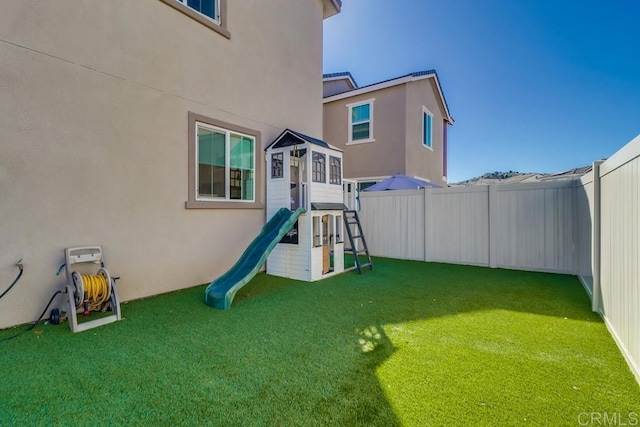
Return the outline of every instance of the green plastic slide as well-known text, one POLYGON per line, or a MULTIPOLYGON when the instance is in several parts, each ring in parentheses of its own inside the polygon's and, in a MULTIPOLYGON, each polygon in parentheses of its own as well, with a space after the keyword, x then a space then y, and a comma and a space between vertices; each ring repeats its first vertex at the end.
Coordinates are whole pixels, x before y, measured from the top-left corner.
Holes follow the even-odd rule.
POLYGON ((260 269, 275 246, 292 228, 300 215, 306 211, 302 208, 292 211, 282 207, 265 225, 260 233, 248 247, 231 269, 215 280, 205 290, 205 303, 212 307, 225 310, 229 309, 237 291, 248 283, 260 269))

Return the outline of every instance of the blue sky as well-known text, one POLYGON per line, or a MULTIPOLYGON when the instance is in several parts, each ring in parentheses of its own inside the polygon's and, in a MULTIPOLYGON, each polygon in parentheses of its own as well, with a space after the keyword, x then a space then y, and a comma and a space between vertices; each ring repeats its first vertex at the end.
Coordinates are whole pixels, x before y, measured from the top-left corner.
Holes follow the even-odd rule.
POLYGON ((324 73, 350 71, 359 85, 365 85, 421 70, 436 68, 455 124, 449 131, 449 182, 454 182, 492 171, 555 172, 589 164, 598 159, 607 158, 640 133, 640 0, 582 1, 558 0, 450 0, 444 1, 422 0, 343 0, 342 12, 324 22, 324 73))

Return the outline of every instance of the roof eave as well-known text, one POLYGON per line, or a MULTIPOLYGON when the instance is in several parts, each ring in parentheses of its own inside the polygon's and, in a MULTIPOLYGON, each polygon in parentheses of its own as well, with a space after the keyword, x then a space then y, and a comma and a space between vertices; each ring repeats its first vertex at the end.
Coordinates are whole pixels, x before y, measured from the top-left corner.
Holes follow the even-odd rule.
POLYGON ((342 0, 323 0, 323 19, 326 19, 341 12, 342 0))
POLYGON ((359 88, 327 97, 323 99, 323 103, 328 103, 368 93, 411 82, 430 78, 434 78, 439 95, 445 110, 445 115, 444 119, 452 126, 455 122, 451 116, 436 73, 432 74, 417 76, 410 74, 393 79, 359 88))

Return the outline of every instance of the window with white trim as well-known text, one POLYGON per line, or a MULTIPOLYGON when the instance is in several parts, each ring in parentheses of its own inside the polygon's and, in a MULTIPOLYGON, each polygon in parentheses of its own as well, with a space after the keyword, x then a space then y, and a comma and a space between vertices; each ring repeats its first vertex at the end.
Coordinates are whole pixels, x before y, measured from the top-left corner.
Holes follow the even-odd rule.
POLYGON ((196 183, 196 200, 203 201, 255 201, 255 137, 202 123, 196 122, 196 183))
POLYGON ((325 154, 313 152, 312 157, 312 178, 313 182, 326 183, 326 158, 325 154))
POLYGON ((372 130, 373 100, 368 100, 358 103, 348 105, 349 111, 349 130, 348 143, 365 142, 373 141, 372 130))
POLYGON ((226 9, 226 4, 227 0, 160 0, 160 1, 184 14, 197 22, 229 39, 231 35, 227 28, 226 9))
POLYGON ((422 123, 422 142, 423 146, 429 149, 433 150, 433 114, 427 109, 423 106, 422 123))
POLYGON ((174 0, 183 4, 217 23, 220 24, 221 21, 220 16, 220 0, 174 0))
POLYGON ((273 153, 271 157, 271 178, 281 178, 284 176, 283 159, 283 153, 273 153))

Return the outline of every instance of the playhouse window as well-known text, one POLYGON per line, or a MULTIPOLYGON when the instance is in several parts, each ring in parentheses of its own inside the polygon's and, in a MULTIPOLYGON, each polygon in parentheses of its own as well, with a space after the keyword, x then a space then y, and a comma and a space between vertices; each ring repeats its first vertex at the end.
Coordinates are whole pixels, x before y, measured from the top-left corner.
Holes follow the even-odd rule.
POLYGON ((312 220, 313 228, 313 247, 318 247, 322 246, 321 224, 321 217, 313 217, 313 222, 312 220))
POLYGON ((335 219, 335 233, 336 243, 344 243, 343 234, 343 220, 342 216, 336 216, 335 219))
POLYGON ((336 184, 341 185, 341 160, 336 157, 330 156, 330 184, 336 184))
POLYGON ((255 145, 255 139, 251 136, 239 134, 228 130, 213 127, 197 122, 197 146, 196 155, 197 171, 196 182, 197 200, 225 200, 254 201, 255 145))
POLYGON ((284 176, 283 173, 284 168, 283 167, 283 153, 273 153, 271 157, 271 178, 281 178, 284 176))
POLYGON ((312 178, 314 182, 326 183, 326 158, 325 154, 313 152, 312 159, 312 178))
POLYGON ((226 16, 226 0, 159 0, 188 16, 194 20, 227 38, 230 38, 230 34, 227 29, 226 16))
POLYGON ((422 142, 423 146, 427 148, 432 150, 433 148, 432 133, 433 135, 433 115, 423 106, 423 123, 422 142))
POLYGON ((348 143, 361 143, 374 141, 372 135, 373 99, 348 105, 349 111, 349 128, 348 143))

